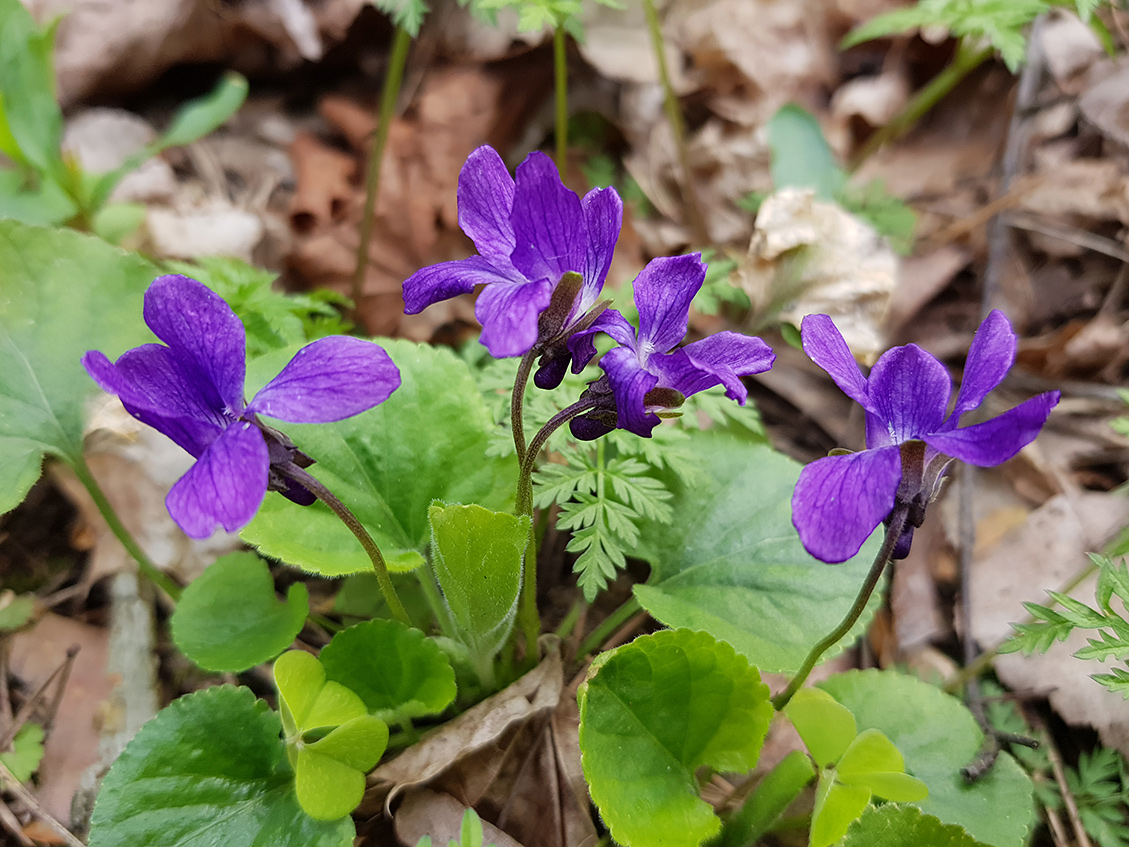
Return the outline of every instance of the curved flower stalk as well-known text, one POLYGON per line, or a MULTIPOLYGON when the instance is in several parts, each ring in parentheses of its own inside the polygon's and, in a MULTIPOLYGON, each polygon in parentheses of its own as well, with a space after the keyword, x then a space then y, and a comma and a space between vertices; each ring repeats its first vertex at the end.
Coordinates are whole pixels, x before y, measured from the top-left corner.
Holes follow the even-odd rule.
POLYGON ((590 328, 574 333, 569 342, 576 372, 596 354, 591 337, 602 330, 620 345, 605 353, 599 364, 606 374, 588 387, 580 399, 591 409, 569 423, 573 436, 590 441, 620 427, 647 438, 663 416, 676 415, 685 398, 719 384, 724 385, 727 396, 743 405, 748 393, 740 378, 770 369, 776 357, 762 339, 724 331, 676 349, 687 333, 689 306, 705 280, 706 266, 697 254, 652 259, 635 280, 634 291, 640 326, 638 332, 615 310, 605 311, 590 328))
POLYGON ((837 563, 852 558, 879 523, 888 522, 895 511, 905 510, 905 519, 891 557, 902 558, 908 553, 915 527, 921 526, 927 504, 936 497, 946 470, 953 457, 981 467, 997 465, 1009 459, 1036 437, 1059 398, 1058 390, 1041 394, 990 420, 969 427, 959 427, 960 415, 979 407, 987 394, 1001 382, 1015 359, 1016 338, 1006 317, 996 309, 982 322, 969 351, 962 382, 953 409, 947 414, 952 382, 941 362, 914 344, 893 348, 881 356, 865 379, 837 328, 827 315, 810 315, 803 320, 801 330, 804 350, 848 396, 866 409, 866 451, 822 458, 804 467, 792 497, 793 522, 807 551, 824 562, 837 563))
POLYGON ((461 170, 458 189, 459 224, 478 249, 479 255, 430 266, 414 273, 402 284, 406 313, 415 314, 432 304, 485 286, 476 303, 476 316, 482 325, 481 341, 495 358, 522 356, 532 351, 542 353, 541 367, 534 381, 542 388, 558 386, 568 366, 570 354, 565 342, 571 333, 591 322, 603 308, 596 303, 608 272, 622 221, 622 202, 613 188, 595 189, 581 198, 564 186, 550 158, 539 151, 530 154, 511 178, 498 153, 486 145, 472 152, 461 170))
POLYGON ((325 337, 306 346, 247 404, 244 399, 246 343, 244 326, 226 302, 203 284, 186 276, 166 275, 155 280, 145 294, 144 319, 163 344, 146 344, 128 351, 113 363, 100 351, 88 351, 81 361, 89 374, 105 391, 118 395, 129 414, 164 433, 198 460, 172 488, 165 501, 170 514, 188 536, 204 539, 220 527, 233 532, 252 520, 268 490, 278 491, 297 503, 309 505, 316 497, 300 479, 313 460, 300 452, 286 436, 261 422, 259 414, 294 423, 328 423, 356 415, 385 401, 400 384, 399 371, 383 348, 361 339, 342 336, 325 337))

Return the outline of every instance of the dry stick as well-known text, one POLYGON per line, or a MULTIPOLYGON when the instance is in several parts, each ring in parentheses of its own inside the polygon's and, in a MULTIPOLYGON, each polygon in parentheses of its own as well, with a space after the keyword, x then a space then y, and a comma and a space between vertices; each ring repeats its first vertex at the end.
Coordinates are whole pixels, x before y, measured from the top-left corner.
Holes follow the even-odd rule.
POLYGON ((1046 750, 1053 774, 1060 791, 1076 840, 1078 847, 1092 847, 1092 844, 1081 821, 1078 806, 1066 780, 1063 760, 1049 732, 1044 732, 1046 739, 1046 750))
POLYGON ((343 503, 323 484, 304 469, 290 461, 277 467, 283 474, 307 489, 330 508, 359 541, 370 559, 382 593, 394 617, 406 625, 411 626, 411 621, 395 590, 390 578, 386 562, 379 548, 361 523, 343 503))
POLYGON ((705 246, 709 241, 709 236, 694 188, 687 144, 685 126, 679 102, 671 81, 666 59, 661 22, 653 0, 644 0, 643 4, 664 96, 664 110, 673 134, 684 187, 684 199, 691 235, 695 243, 705 246))
MULTIPOLYGON (((1042 79, 1042 55, 1039 47, 1043 20, 1040 16, 1033 27, 1029 38, 1027 61, 1021 74, 1007 136, 999 194, 1006 197, 1019 170, 1027 144, 1026 116, 1037 95, 1042 79)), ((964 629, 962 641, 964 666, 969 667, 977 659, 977 647, 971 631, 972 623, 971 573, 975 539, 975 523, 972 500, 975 488, 976 468, 967 464, 961 464, 959 521, 961 590, 960 606, 964 629)), ((990 770, 1000 751, 1001 736, 988 721, 977 677, 968 678, 966 688, 966 703, 985 736, 983 744, 976 757, 962 769, 963 777, 970 782, 978 781, 990 770)), ((996 305, 1002 267, 1010 248, 1010 232, 1000 215, 995 215, 988 225, 989 249, 981 297, 981 317, 985 317, 996 305)), ((1038 744, 1023 738, 1022 743, 1038 744)))
POLYGON ((77 838, 61 823, 52 816, 39 802, 15 777, 5 764, 0 760, 0 787, 13 794, 30 809, 33 815, 47 824, 58 833, 69 847, 85 847, 82 841, 77 838))
POLYGON ((403 80, 411 38, 410 34, 402 27, 398 26, 395 33, 390 60, 380 103, 377 127, 367 169, 365 203, 360 232, 352 291, 354 309, 358 309, 363 292, 363 284, 369 258, 369 243, 373 228, 382 161, 403 80))
POLYGON ((33 711, 45 697, 47 690, 58 677, 62 674, 55 696, 48 710, 48 718, 43 727, 45 731, 49 729, 53 721, 76 654, 80 648, 76 645, 67 649, 65 659, 33 693, 29 696, 12 721, 0 734, 0 750, 5 750, 23 726, 30 718, 33 711))
POLYGON ((17 840, 22 847, 35 847, 35 843, 26 836, 18 819, 6 803, 0 800, 0 825, 3 825, 17 840))

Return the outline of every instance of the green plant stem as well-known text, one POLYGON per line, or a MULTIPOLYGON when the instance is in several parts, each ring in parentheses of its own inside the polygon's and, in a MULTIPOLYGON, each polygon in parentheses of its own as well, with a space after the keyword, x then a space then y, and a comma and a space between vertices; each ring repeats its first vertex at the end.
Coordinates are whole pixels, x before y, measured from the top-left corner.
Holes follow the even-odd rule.
POLYGON ((358 308, 363 292, 363 285, 369 257, 368 251, 374 220, 383 157, 395 113, 406 66, 411 37, 403 27, 398 26, 395 32, 390 59, 379 106, 378 122, 367 167, 364 211, 360 228, 355 270, 352 287, 353 308, 358 308))
POLYGON ((537 354, 531 349, 521 359, 517 373, 511 398, 511 425, 513 438, 519 466, 525 461, 526 447, 524 428, 524 399, 529 377, 537 354))
MULTIPOLYGON (((976 658, 961 669, 943 685, 942 690, 950 694, 955 694, 961 691, 970 680, 976 678, 986 670, 999 654, 999 645, 996 647, 978 654, 976 658)), ((1068 594, 1099 569, 1098 565, 1090 563, 1076 574, 1058 590, 1060 594, 1068 594)), ((1035 617, 1028 615, 1018 624, 1030 624, 1035 622, 1035 617)), ((1058 603, 1052 598, 1047 598, 1046 603, 1047 607, 1053 609, 1058 603)))
POLYGON ((916 93, 897 115, 873 134, 853 158, 851 162, 851 170, 855 170, 870 156, 887 144, 898 139, 907 132, 963 79, 973 70, 994 55, 994 48, 990 47, 979 49, 970 48, 962 39, 951 62, 931 81, 916 93))
POLYGON ((277 467, 283 474, 303 486, 329 507, 356 537, 369 557, 378 580, 380 589, 394 618, 408 626, 412 626, 411 621, 392 584, 384 557, 375 542, 361 523, 345 505, 323 484, 304 469, 290 461, 277 467))
POLYGON ((573 604, 554 633, 563 641, 569 638, 573 631, 581 615, 585 602, 583 598, 578 598, 573 604))
POLYGON ((567 69, 567 48, 566 35, 563 25, 558 23, 554 30, 553 46, 554 58, 556 142, 556 162, 560 176, 564 179, 567 162, 568 128, 567 69))
POLYGON ((683 181, 688 224, 695 243, 704 245, 709 243, 709 237, 694 189, 684 122, 679 101, 673 87, 666 61, 664 38, 658 13, 653 0, 642 0, 664 96, 664 108, 674 139, 683 181))
POLYGON ((837 627, 814 646, 786 688, 772 700, 773 706, 778 711, 782 710, 801 687, 814 667, 825 652, 849 633, 865 608, 886 567, 890 562, 897 542, 905 526, 908 510, 902 506, 896 506, 885 534, 882 546, 850 610, 837 627))
POLYGON ((577 651, 577 657, 582 657, 595 651, 631 618, 642 609, 637 598, 633 595, 615 610, 594 629, 581 643, 577 651))
MULTIPOLYGON (((532 439, 520 468, 516 500, 515 514, 519 516, 526 515, 532 518, 533 510, 532 472, 538 455, 548 439, 559 427, 595 406, 596 402, 592 400, 580 400, 554 415, 532 439)), ((537 607, 537 535, 531 528, 523 560, 523 577, 519 607, 517 615, 518 623, 525 636, 526 662, 537 661, 537 640, 540 633, 540 619, 537 607)))
POLYGON ((116 512, 94 477, 84 459, 80 457, 70 465, 78 478, 92 498, 98 510, 114 535, 137 563, 141 574, 156 586, 162 590, 175 602, 179 600, 182 590, 171 577, 161 571, 145 553, 121 521, 116 512))

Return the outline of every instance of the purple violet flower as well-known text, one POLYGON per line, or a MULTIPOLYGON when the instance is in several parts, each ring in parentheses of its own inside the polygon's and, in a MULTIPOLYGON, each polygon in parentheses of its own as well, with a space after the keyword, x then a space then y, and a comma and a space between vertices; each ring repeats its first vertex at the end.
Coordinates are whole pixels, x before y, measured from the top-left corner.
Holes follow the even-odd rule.
POLYGON ((606 352, 599 362, 606 375, 589 385, 581 399, 596 400, 596 408, 573 420, 569 426, 574 436, 589 441, 620 427, 647 438, 663 416, 681 405, 686 397, 720 384, 725 386, 727 396, 744 405, 748 392, 739 377, 767 371, 776 357, 762 339, 725 331, 676 349, 687 333, 690 304, 704 282, 706 266, 697 254, 653 259, 640 273, 633 284, 640 325, 638 333, 617 310, 604 311, 590 328, 575 333, 569 341, 576 372, 596 354, 591 337, 598 331, 605 332, 621 345, 606 352))
POLYGON ((496 358, 524 355, 537 345, 544 352, 536 384, 544 388, 556 387, 568 368, 567 336, 591 316, 609 269, 622 221, 622 202, 613 188, 595 189, 581 198, 563 185, 552 159, 540 152, 531 153, 511 177, 497 152, 486 145, 472 152, 461 170, 458 190, 459 224, 478 249, 479 256, 432 265, 415 272, 402 284, 406 314, 416 314, 432 304, 473 290, 476 285, 485 285, 477 300, 475 314, 482 326, 481 341, 496 358), (549 321, 541 320, 565 274, 578 274, 549 321))
POLYGON ((1059 398, 1058 390, 1041 394, 986 422, 959 428, 959 416, 980 406, 987 394, 999 385, 1015 360, 1016 338, 1006 317, 996 309, 983 321, 972 342, 954 407, 946 417, 952 382, 943 364, 913 343, 891 349, 882 355, 865 379, 840 333, 827 315, 809 315, 803 319, 801 331, 804 350, 848 396, 866 409, 866 451, 822 458, 804 467, 792 496, 793 522, 807 551, 817 558, 830 563, 842 562, 854 556, 874 529, 898 506, 908 509, 906 524, 894 550, 894 558, 903 558, 909 551, 914 529, 922 524, 927 504, 937 495, 944 474, 953 457, 978 466, 994 466, 1006 461, 1036 437, 1059 398))
POLYGON ((105 391, 118 395, 129 414, 164 433, 198 460, 172 488, 165 501, 170 514, 187 535, 198 539, 210 536, 219 525, 232 532, 252 520, 268 490, 276 490, 303 506, 313 502, 314 496, 279 470, 288 462, 307 468, 314 461, 297 450, 286 436, 257 420, 260 414, 294 423, 326 423, 350 417, 385 401, 400 384, 399 371, 386 352, 374 343, 341 335, 318 339, 297 352, 285 368, 246 404, 244 390, 246 345, 244 326, 225 301, 203 284, 183 275, 157 277, 145 294, 143 315, 148 326, 165 344, 149 343, 125 352, 114 364, 100 351, 88 351, 81 361, 89 374, 105 391))

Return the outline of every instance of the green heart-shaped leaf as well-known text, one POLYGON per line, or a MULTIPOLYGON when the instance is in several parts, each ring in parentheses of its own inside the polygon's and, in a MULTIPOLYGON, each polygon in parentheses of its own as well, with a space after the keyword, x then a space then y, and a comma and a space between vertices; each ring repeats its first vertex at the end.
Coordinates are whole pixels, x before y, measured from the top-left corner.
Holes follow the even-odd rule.
POLYGON ((837 779, 845 785, 855 785, 865 787, 876 795, 885 799, 908 802, 923 800, 928 794, 928 789, 921 781, 904 773, 905 766, 902 755, 888 738, 877 729, 867 729, 858 735, 843 754, 835 769, 837 779))
MULTIPOLYGON (((511 509, 518 472, 514 458, 487 458, 486 454, 494 424, 466 364, 448 350, 403 341, 379 340, 401 371, 401 385, 386 402, 367 412, 335 423, 312 425, 277 424, 316 464, 309 469, 356 515, 376 541, 392 569, 409 570, 420 565, 430 538, 427 509, 433 501, 478 503, 489 509, 511 509)), ((354 536, 323 503, 303 508, 280 496, 268 495, 255 519, 241 535, 270 556, 323 575, 334 576, 371 570, 371 564, 354 536)), ((299 348, 273 352, 248 364, 248 394, 277 374, 299 348)))
POLYGON ((221 685, 177 699, 142 728, 130 742, 104 779, 94 810, 88 844, 92 847, 212 847, 216 844, 268 844, 274 847, 351 847, 356 831, 347 816, 331 822, 314 820, 299 807, 293 776, 284 763, 279 717, 247 689, 221 685))
POLYGON ((445 653, 420 631, 391 620, 375 620, 356 625, 340 632, 323 648, 320 659, 329 679, 346 684, 357 693, 368 710, 390 721, 394 721, 442 712, 454 699, 457 692, 454 672, 445 653))
POLYGON ((1010 755, 1002 753, 986 776, 969 785, 959 771, 977 755, 983 736, 972 714, 958 700, 915 678, 886 670, 839 673, 819 685, 852 712, 861 730, 879 729, 903 756, 907 770, 927 785, 929 795, 915 805, 943 822, 962 826, 972 837, 994 847, 1023 847, 1033 817, 1032 782, 1010 755))
POLYGON ((943 823, 934 816, 925 814, 915 806, 886 804, 879 807, 871 806, 865 810, 860 818, 850 825, 841 847, 932 847, 986 847, 961 827, 943 823))
MULTIPOLYGON (((769 448, 725 434, 694 432, 689 457, 702 471, 692 487, 667 476, 675 518, 671 524, 649 523, 641 527, 641 542, 635 554, 653 563, 649 582, 633 589, 642 606, 664 624, 706 631, 730 643, 764 671, 795 672, 813 645, 827 633, 828 622, 843 619, 853 602, 878 549, 878 537, 871 537, 857 556, 843 564, 828 565, 807 555, 791 522, 790 497, 802 466, 769 448)), ((865 631, 882 595, 878 590, 852 630, 855 636, 865 631)), ((825 660, 853 643, 851 636, 823 655, 825 660)))
POLYGON ((338 726, 367 713, 364 703, 355 692, 338 682, 326 680, 326 669, 318 658, 304 651, 294 650, 283 654, 275 663, 273 672, 279 692, 288 737, 296 737, 316 729, 338 726))
POLYGON ((298 799, 303 809, 315 819, 330 820, 349 814, 362 800, 365 783, 364 774, 375 766, 386 748, 389 734, 387 725, 377 718, 366 715, 352 719, 335 729, 317 742, 301 746, 297 753, 296 784, 298 799))
POLYGON ((200 667, 213 671, 241 672, 276 656, 288 647, 301 630, 309 612, 307 588, 301 583, 294 583, 289 589, 286 601, 279 601, 275 594, 274 583, 266 563, 254 553, 238 552, 221 557, 185 589, 171 619, 173 639, 179 648, 200 667))
POLYGON ((857 735, 856 723, 852 714, 827 693, 819 689, 806 688, 798 690, 783 711, 793 724, 818 766, 822 768, 839 761, 857 735))
POLYGON ((694 847, 719 830, 720 822, 711 807, 698 796, 695 770, 703 765, 722 770, 744 771, 755 765, 773 712, 767 687, 761 682, 759 672, 729 645, 703 632, 670 629, 639 638, 608 655, 579 690, 582 765, 593 798, 616 841, 628 847, 657 844, 694 847))

